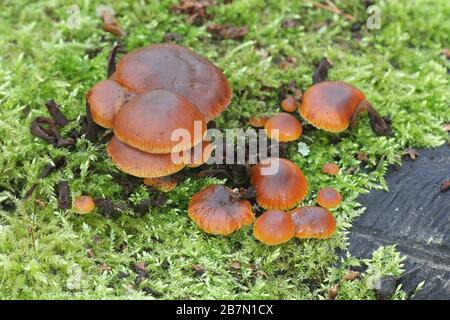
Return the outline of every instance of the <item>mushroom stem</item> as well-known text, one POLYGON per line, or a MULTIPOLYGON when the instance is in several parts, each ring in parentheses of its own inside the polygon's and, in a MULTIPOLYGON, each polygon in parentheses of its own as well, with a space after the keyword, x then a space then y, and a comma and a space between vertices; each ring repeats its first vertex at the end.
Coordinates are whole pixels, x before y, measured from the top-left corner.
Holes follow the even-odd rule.
POLYGON ((367 111, 369 116, 370 122, 372 129, 377 135, 384 136, 388 136, 392 134, 391 128, 389 126, 383 118, 368 100, 364 99, 358 106, 355 111, 350 121, 350 127, 352 128, 356 127, 357 119, 360 113, 367 111))
POLYGON ((98 138, 100 134, 101 133, 105 131, 105 129, 100 126, 93 121, 92 116, 90 111, 90 107, 88 102, 86 102, 86 109, 87 127, 85 135, 86 139, 94 143, 97 142, 98 138))
POLYGON ((119 44, 115 43, 114 47, 112 48, 108 57, 107 68, 107 78, 111 77, 111 75, 115 72, 116 68, 116 56, 121 47, 121 46, 120 42, 119 44))

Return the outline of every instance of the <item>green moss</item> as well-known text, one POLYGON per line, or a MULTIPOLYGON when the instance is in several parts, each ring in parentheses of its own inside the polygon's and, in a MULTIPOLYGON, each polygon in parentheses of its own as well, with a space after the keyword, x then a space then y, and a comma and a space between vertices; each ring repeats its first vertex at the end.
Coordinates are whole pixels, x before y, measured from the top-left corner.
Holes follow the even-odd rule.
MULTIPOLYGON (((341 134, 337 143, 335 136, 307 127, 301 141, 309 146, 310 154, 304 158, 297 153, 296 144, 290 147, 290 156, 306 173, 311 187, 305 204, 312 204, 318 190, 325 186, 334 186, 343 194, 344 202, 334 212, 340 231, 330 240, 293 241, 280 247, 266 247, 256 241, 249 226, 227 238, 207 235, 201 232, 186 215, 187 203, 194 192, 215 181, 210 179, 188 180, 168 195, 168 202, 141 217, 128 210, 116 220, 106 219, 97 212, 84 217, 58 209, 53 185, 62 179, 69 181, 73 197, 80 194, 120 199, 122 192, 109 173, 116 171, 106 155, 104 146, 95 146, 83 139, 78 141, 75 152, 55 149, 30 135, 28 127, 34 117, 46 114, 45 101, 52 98, 59 102, 69 118, 76 119, 85 113, 84 93, 95 83, 105 77, 106 58, 116 38, 102 30, 95 12, 97 1, 78 1, 81 12, 81 30, 68 28, 69 8, 75 1, 6 1, 0 5, 0 168, 0 298, 114 298, 118 297, 191 298, 320 299, 326 297, 328 288, 338 281, 348 267, 362 262, 350 257, 337 267, 336 250, 347 250, 347 232, 353 221, 363 210, 355 199, 372 188, 387 188, 383 177, 389 165, 400 162, 401 150, 406 147, 435 147, 448 139, 440 124, 450 121, 448 63, 439 53, 448 44, 450 5, 447 1, 378 1, 382 14, 381 30, 367 30, 364 26, 357 41, 350 31, 351 24, 342 17, 314 8, 310 2, 280 0, 264 4, 260 1, 236 1, 211 7, 214 22, 248 26, 249 32, 243 41, 213 41, 205 27, 188 24, 185 17, 170 13, 172 1, 156 2, 119 1, 113 5, 119 19, 129 34, 124 43, 128 50, 161 40, 167 31, 183 35, 183 44, 210 58, 223 68, 234 89, 234 100, 217 122, 221 128, 246 127, 245 120, 249 115, 274 113, 278 110, 277 97, 279 84, 295 80, 304 90, 310 85, 313 67, 324 55, 334 62, 329 78, 345 80, 360 87, 381 113, 392 117, 395 138, 377 137, 371 132, 367 118, 363 116, 355 130, 341 134), (49 161, 63 155, 67 158, 68 166, 40 181, 39 172, 49 161), (321 165, 328 161, 337 161, 343 170, 335 179, 321 174, 321 165), (45 206, 19 200, 34 182, 40 182, 35 198, 43 201, 45 206), (143 261, 149 276, 141 280, 132 265, 143 261), (355 157, 358 151, 367 151, 370 162, 363 168, 355 157), (293 29, 283 29, 280 22, 289 18, 298 19, 299 24, 293 29), (285 71, 275 61, 294 57, 296 62, 285 71), (241 266, 237 269, 230 265, 237 261, 241 266)), ((365 261, 369 267, 360 280, 343 284, 337 299, 375 298, 370 284, 375 274, 400 274, 402 260, 392 247, 378 249, 371 260, 365 261)), ((368 15, 359 1, 336 1, 338 6, 364 23, 368 15)), ((138 188, 130 199, 135 202, 148 196, 146 188, 138 188)), ((393 298, 406 298, 399 289, 393 298)))

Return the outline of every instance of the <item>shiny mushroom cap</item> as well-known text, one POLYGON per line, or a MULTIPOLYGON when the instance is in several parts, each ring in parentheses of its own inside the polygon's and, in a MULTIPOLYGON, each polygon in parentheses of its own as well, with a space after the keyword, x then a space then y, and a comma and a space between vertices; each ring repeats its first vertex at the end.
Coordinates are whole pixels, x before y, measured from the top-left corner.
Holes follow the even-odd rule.
POLYGON ((239 195, 234 193, 232 190, 222 185, 211 185, 195 194, 190 201, 188 208, 188 213, 190 218, 195 221, 199 228, 208 233, 222 235, 228 235, 244 226, 253 223, 254 217, 252 207, 249 201, 239 199, 239 195))
POLYGON ((171 44, 154 44, 133 51, 123 56, 117 66, 115 77, 119 83, 131 90, 140 93, 157 89, 164 89, 186 97, 195 105, 196 105, 207 121, 213 119, 225 109, 231 100, 232 91, 222 71, 205 58, 184 47, 171 44))
POLYGON ((251 116, 248 120, 248 122, 251 126, 259 128, 262 127, 264 127, 265 123, 271 118, 268 116, 260 116, 262 117, 251 116))
POLYGON ((118 139, 127 144, 140 150, 151 153, 171 153, 189 149, 193 146, 201 141, 206 131, 206 126, 203 116, 197 108, 186 98, 175 93, 164 90, 152 90, 144 93, 135 97, 118 112, 114 120, 114 132, 118 139), (185 138, 180 142, 172 138, 177 129, 184 129, 190 136, 185 138), (194 130, 197 125, 198 129, 194 130))
POLYGON ((184 163, 175 163, 172 158, 172 154, 152 154, 141 151, 121 142, 118 138, 114 136, 109 143, 107 147, 107 151, 109 156, 113 162, 121 171, 134 176, 145 178, 155 178, 169 175, 179 171, 185 167, 184 163))
POLYGON ((337 191, 333 188, 322 188, 318 193, 317 198, 317 202, 321 207, 328 208, 333 208, 337 207, 340 203, 342 198, 339 192, 337 191))
POLYGON ((72 208, 76 213, 83 214, 87 214, 91 212, 95 209, 96 205, 92 197, 88 196, 79 196, 79 197, 75 199, 72 208))
POLYGON ((159 190, 163 192, 169 192, 175 189, 178 184, 178 182, 176 178, 171 175, 167 176, 166 176, 154 178, 144 178, 143 183, 155 189, 159 190))
POLYGON ((296 140, 301 136, 302 132, 302 126, 300 122, 292 115, 288 113, 279 113, 268 120, 265 124, 265 132, 268 137, 272 139, 276 139, 281 142, 287 142, 296 140), (278 139, 276 136, 274 131, 271 130, 278 130, 278 139))
POLYGON ((333 216, 327 209, 320 207, 305 206, 305 207, 298 208, 291 211, 293 221, 295 225, 296 232, 295 236, 298 238, 311 238, 324 239, 329 238, 335 233, 336 229, 336 222, 333 216))
POLYGON ((103 80, 94 85, 87 94, 87 99, 92 117, 93 121, 104 128, 113 128, 115 115, 120 110, 122 106, 132 98, 134 94, 128 91, 116 82, 111 80, 103 80))
POLYGON ((364 94, 357 88, 347 83, 340 81, 325 81, 314 85, 307 89, 303 96, 300 108, 300 112, 303 118, 315 127, 331 132, 341 132, 347 129, 350 123, 351 118, 360 104, 365 98, 364 94))
POLYGON ((287 97, 283 99, 281 103, 281 107, 284 111, 289 112, 293 112, 297 110, 299 105, 294 96, 290 95, 287 96, 287 97))
POLYGON ((281 244, 287 242, 294 237, 295 233, 295 226, 292 219, 290 214, 288 213, 277 210, 270 210, 258 217, 255 223, 253 232, 256 239, 268 245, 276 245, 281 244))
POLYGON ((305 198, 307 191, 307 181, 301 169, 289 160, 280 158, 268 158, 257 164, 251 169, 251 181, 256 193, 256 200, 258 205, 266 209, 273 209, 288 210, 292 208, 305 198))

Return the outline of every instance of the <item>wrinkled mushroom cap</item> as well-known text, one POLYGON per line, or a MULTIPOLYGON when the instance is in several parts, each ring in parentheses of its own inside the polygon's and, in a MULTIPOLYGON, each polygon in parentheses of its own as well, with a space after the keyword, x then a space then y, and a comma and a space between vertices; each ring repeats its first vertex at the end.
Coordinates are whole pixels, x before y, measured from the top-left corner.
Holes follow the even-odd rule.
POLYGON ((120 108, 134 95, 114 81, 110 80, 103 80, 94 85, 87 94, 87 99, 92 117, 93 121, 104 128, 113 128, 115 115, 120 108))
POLYGON ((329 238, 335 233, 336 229, 336 222, 333 216, 327 209, 320 207, 305 206, 305 207, 298 208, 291 211, 293 221, 295 225, 296 232, 295 236, 298 238, 313 238, 322 239, 329 238))
POLYGON ((187 97, 200 111, 208 121, 214 118, 224 110, 231 100, 232 92, 227 80, 222 71, 205 58, 184 47, 171 44, 154 44, 133 51, 123 56, 117 66, 115 77, 119 83, 131 90, 140 93, 157 89, 164 89, 187 97))
POLYGON ((278 136, 277 140, 281 142, 288 142, 297 140, 301 136, 302 132, 302 126, 300 122, 292 115, 288 113, 280 113, 270 118, 264 125, 265 131, 267 136, 272 139, 276 139, 276 137, 272 131, 273 130, 278 130, 278 136))
POLYGON ((185 166, 182 162, 178 163, 174 163, 171 154, 153 154, 144 152, 134 148, 122 142, 114 136, 109 143, 107 149, 108 155, 116 166, 122 171, 131 175, 144 178, 154 178, 169 175, 179 171, 185 166))
POLYGON ((321 207, 328 208, 333 208, 337 206, 338 206, 341 201, 341 196, 339 192, 332 188, 322 188, 318 193, 317 198, 317 202, 321 207))
POLYGON ((246 200, 240 200, 237 195, 230 189, 222 185, 211 185, 195 194, 190 201, 188 208, 189 217, 204 231, 211 234, 228 235, 244 226, 253 223, 254 216, 250 202, 246 200))
POLYGON ((350 120, 358 106, 365 98, 364 94, 357 88, 347 83, 340 81, 325 81, 314 85, 307 89, 303 96, 300 108, 300 112, 303 118, 315 127, 331 132, 341 132, 347 129, 350 123, 350 120))
POLYGON ((151 153, 166 153, 177 152, 189 149, 193 146, 201 141, 206 131, 206 126, 203 116, 197 108, 186 98, 175 93, 164 90, 152 90, 135 97, 118 112, 114 120, 114 132, 118 139, 127 144, 140 150, 151 153), (184 129, 189 133, 190 137, 181 141, 173 141, 172 134, 178 129, 184 129), (197 123, 198 130, 194 130, 197 123))
POLYGON ((144 184, 161 191, 165 192, 169 192, 175 189, 178 184, 178 182, 176 178, 171 175, 167 176, 166 176, 154 178, 144 178, 143 182, 144 184))
POLYGON ((276 210, 270 210, 261 215, 255 222, 254 227, 254 234, 255 238, 264 243, 268 245, 276 245, 281 244, 287 242, 294 237, 295 233, 295 226, 291 218, 291 214, 276 210))
POLYGON ((292 208, 305 198, 307 191, 307 181, 301 169, 289 160, 280 158, 268 158, 257 164, 251 169, 251 181, 256 193, 256 200, 258 205, 266 209, 274 209, 287 210, 292 208), (264 170, 271 168, 276 168, 278 165, 278 170, 273 175, 264 175, 264 170))
POLYGON ((72 208, 76 213, 83 214, 87 214, 91 212, 95 209, 96 206, 94 201, 92 197, 88 196, 78 196, 74 201, 72 208))

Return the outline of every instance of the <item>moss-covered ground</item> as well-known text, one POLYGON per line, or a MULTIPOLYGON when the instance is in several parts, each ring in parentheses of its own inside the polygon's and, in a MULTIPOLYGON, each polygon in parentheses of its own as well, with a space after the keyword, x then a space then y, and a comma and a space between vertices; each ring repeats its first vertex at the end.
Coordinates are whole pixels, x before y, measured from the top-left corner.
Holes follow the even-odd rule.
MULTIPOLYGON (((357 196, 374 188, 387 188, 383 178, 389 165, 401 163, 402 150, 408 147, 434 147, 446 142, 447 136, 441 125, 450 121, 448 61, 440 52, 450 43, 450 4, 447 0, 377 1, 381 14, 381 29, 368 30, 365 23, 368 16, 363 1, 334 1, 341 10, 354 16, 363 26, 359 32, 347 18, 315 7, 312 1, 285 1, 235 0, 230 3, 216 2, 207 9, 212 18, 203 25, 190 24, 185 15, 177 15, 169 10, 176 1, 110 1, 128 35, 123 41, 127 51, 149 44, 161 42, 167 31, 183 36, 180 43, 209 58, 224 70, 234 89, 233 102, 217 121, 220 128, 246 128, 246 119, 252 115, 272 114, 278 111, 278 87, 295 79, 302 90, 311 85, 311 75, 319 59, 327 56, 333 63, 329 78, 347 81, 361 88, 382 114, 391 117, 394 137, 380 137, 372 134, 367 117, 362 116, 356 129, 335 136, 306 126, 301 140, 311 149, 308 156, 301 155, 293 143, 289 149, 289 158, 300 166, 308 178, 310 189, 304 204, 313 204, 317 191, 324 186, 333 186, 343 194, 343 203, 333 211, 338 223, 338 233, 329 240, 292 241, 277 247, 264 246, 253 238, 250 226, 228 237, 211 236, 200 231, 187 215, 187 204, 192 195, 206 185, 223 181, 211 178, 185 180, 176 190, 167 194, 167 202, 140 216, 129 209, 116 219, 108 219, 96 211, 84 217, 58 208, 54 185, 61 180, 69 181, 72 197, 84 194, 116 200, 123 199, 123 191, 110 174, 117 171, 106 155, 105 146, 79 139, 73 149, 57 149, 29 134, 29 125, 36 116, 47 115, 45 101, 55 99, 70 119, 78 119, 85 114, 85 92, 94 84, 105 77, 107 56, 117 38, 102 30, 100 20, 96 15, 97 1, 53 0, 44 1, 2 0, 0 7, 0 299, 64 298, 148 298, 171 299, 213 298, 248 299, 326 299, 329 288, 335 285, 350 268, 362 264, 367 267, 359 280, 342 283, 336 299, 373 299, 372 283, 375 277, 385 274, 399 275, 402 271, 401 256, 391 247, 380 247, 369 261, 361 261, 349 256, 340 262, 337 253, 346 251, 348 231, 356 217, 365 210, 357 202, 357 196), (212 23, 247 26, 249 33, 241 40, 214 40, 206 29, 212 23), (67 166, 44 179, 39 178, 42 167, 61 156, 67 157, 67 166), (322 163, 336 161, 342 170, 335 178, 321 174, 322 163), (80 29, 71 29, 69 6, 75 4, 80 8, 80 29), (34 195, 27 202, 21 200, 27 190, 36 182, 40 182, 34 195), (285 19, 296 19, 296 24, 291 28, 281 27, 285 19), (358 152, 366 152, 369 160, 362 163, 356 156, 358 152)), ((126 201, 136 204, 147 198, 150 190, 140 185, 126 201)), ((407 298, 400 287, 392 298, 407 298)), ((78 128, 78 121, 73 121, 63 132, 78 128)))

